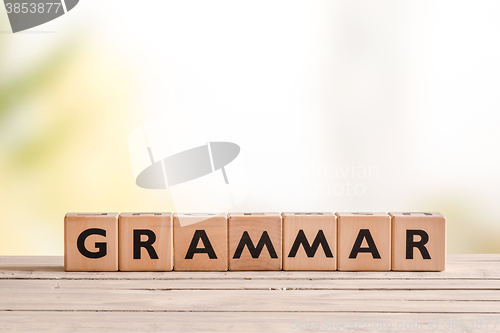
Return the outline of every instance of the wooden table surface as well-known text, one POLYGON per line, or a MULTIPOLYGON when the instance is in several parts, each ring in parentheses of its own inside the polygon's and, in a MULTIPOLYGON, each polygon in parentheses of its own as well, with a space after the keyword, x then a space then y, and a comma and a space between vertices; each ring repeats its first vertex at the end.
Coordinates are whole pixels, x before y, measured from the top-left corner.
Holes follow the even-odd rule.
POLYGON ((441 272, 197 272, 137 272, 83 273, 63 272, 63 257, 0 257, 0 331, 64 332, 73 331, 101 332, 202 331, 258 332, 316 331, 439 332, 448 331, 483 332, 500 331, 500 255, 447 255, 447 271, 441 272))

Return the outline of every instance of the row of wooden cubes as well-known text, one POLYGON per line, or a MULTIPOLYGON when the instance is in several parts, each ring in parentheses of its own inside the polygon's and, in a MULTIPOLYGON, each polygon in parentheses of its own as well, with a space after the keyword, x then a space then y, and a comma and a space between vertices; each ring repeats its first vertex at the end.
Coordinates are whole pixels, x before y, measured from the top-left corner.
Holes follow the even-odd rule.
POLYGON ((405 271, 440 271, 445 270, 446 218, 438 213, 401 213, 231 213, 227 215, 202 214, 139 213, 68 213, 65 218, 65 271, 203 271, 278 270, 405 271))

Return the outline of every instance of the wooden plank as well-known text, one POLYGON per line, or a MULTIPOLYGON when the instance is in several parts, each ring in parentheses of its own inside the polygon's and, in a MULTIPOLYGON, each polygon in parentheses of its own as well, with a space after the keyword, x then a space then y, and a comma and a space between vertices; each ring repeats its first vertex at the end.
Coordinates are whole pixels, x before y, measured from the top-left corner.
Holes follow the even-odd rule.
POLYGON ((137 289, 129 290, 119 289, 93 290, 83 286, 79 289, 66 290, 55 285, 49 289, 23 291, 16 289, 2 289, 2 296, 0 300, 0 311, 21 310, 44 310, 59 311, 63 310, 86 311, 98 310, 159 311, 247 311, 290 312, 374 312, 417 313, 483 313, 500 314, 500 305, 497 292, 495 296, 486 296, 493 292, 463 291, 459 293, 452 291, 340 291, 320 290, 205 290, 201 292, 197 290, 147 290, 137 289))
POLYGON ((2 279, 0 283, 0 290, 14 289, 19 290, 37 290, 47 288, 53 288, 79 289, 84 286, 88 288, 99 289, 135 289, 164 291, 171 290, 416 290, 491 291, 495 292, 500 290, 500 280, 428 280, 385 280, 381 279, 353 280, 314 280, 302 279, 298 280, 288 279, 240 279, 236 280, 220 279, 174 279, 166 280, 160 279, 142 280, 126 279, 114 280, 66 280, 24 279, 20 280, 14 279, 2 279))
POLYGON ((72 279, 85 280, 104 280, 109 279, 113 280, 128 279, 139 280, 158 279, 168 280, 189 279, 225 279, 230 280, 255 279, 279 280, 286 279, 291 279, 298 280, 302 279, 313 280, 373 280, 377 279, 382 280, 424 280, 428 281, 437 280, 500 280, 500 272, 499 267, 494 267, 495 271, 486 267, 473 267, 463 266, 463 271, 451 272, 422 273, 398 272, 365 272, 361 273, 353 272, 292 272, 288 271, 266 272, 256 272, 252 271, 244 272, 219 272, 192 272, 188 273, 178 272, 151 272, 131 273, 123 272, 97 273, 77 272, 69 274, 61 271, 44 271, 40 270, 20 271, 14 270, 0 271, 0 279, 31 279, 68 280, 72 279))
POLYGON ((382 301, 399 299, 413 301, 462 300, 466 301, 477 300, 489 300, 500 301, 500 288, 486 290, 482 289, 470 290, 461 288, 458 294, 456 290, 442 289, 429 289, 425 288, 417 289, 408 288, 362 289, 337 289, 334 284, 327 288, 285 288, 245 288, 241 285, 227 288, 220 284, 208 288, 200 283, 198 288, 186 284, 181 288, 173 288, 172 284, 176 281, 135 281, 131 280, 111 281, 76 281, 72 280, 66 281, 57 281, 35 280, 30 281, 19 280, 0 281, 0 291, 4 300, 0 300, 0 306, 9 301, 8 296, 19 298, 23 297, 30 299, 36 297, 44 297, 51 293, 58 297, 73 293, 81 293, 91 297, 98 296, 103 293, 110 294, 116 294, 133 292, 137 294, 149 294, 156 292, 166 295, 171 291, 228 291, 232 290, 245 291, 267 291, 271 292, 278 291, 300 291, 307 294, 311 290, 320 295, 334 294, 337 300, 356 300, 373 299, 382 301))
POLYGON ((433 332, 452 330, 475 332, 500 331, 500 255, 448 255, 446 272, 283 272, 63 272, 63 257, 0 257, 0 331, 33 332, 97 331, 101 332, 200 331, 277 332, 323 330, 433 332))
POLYGON ((319 330, 330 331, 367 331, 371 329, 377 332, 439 332, 448 331, 489 332, 499 330, 498 315, 472 314, 449 315, 421 314, 405 314, 383 313, 372 314, 360 313, 353 314, 347 313, 272 313, 260 312, 256 313, 220 312, 162 312, 158 313, 132 312, 19 312, 0 312, 0 331, 31 332, 146 332, 181 332, 290 332, 319 330), (469 325, 465 328, 459 326, 462 318, 462 325, 469 325), (453 324, 458 328, 453 330, 453 324))

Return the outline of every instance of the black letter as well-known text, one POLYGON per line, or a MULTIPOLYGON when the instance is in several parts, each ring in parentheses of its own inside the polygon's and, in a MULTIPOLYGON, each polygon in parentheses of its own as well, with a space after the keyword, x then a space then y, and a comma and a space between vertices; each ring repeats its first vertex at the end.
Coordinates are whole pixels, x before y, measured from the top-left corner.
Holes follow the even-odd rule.
POLYGON ((206 230, 196 230, 194 234, 190 245, 187 253, 184 259, 193 259, 194 253, 207 253, 210 259, 217 259, 217 257, 205 231, 206 230), (200 238, 203 242, 204 248, 196 248, 200 238))
POLYGON ((85 240, 91 235, 97 235, 106 236, 106 230, 96 228, 92 228, 84 231, 80 234, 77 240, 77 247, 80 253, 84 256, 91 259, 98 259, 106 256, 107 252, 107 247, 105 242, 96 242, 95 247, 100 250, 93 252, 88 251, 85 247, 85 240))
POLYGON ((134 229, 133 232, 134 243, 133 246, 133 259, 141 259, 141 247, 144 247, 147 251, 151 259, 159 259, 157 254, 155 250, 152 245, 156 241, 156 237, 155 233, 151 230, 143 229, 145 230, 139 229, 134 229), (141 240, 141 235, 145 235, 149 238, 143 242, 141 240))
POLYGON ((428 242, 429 238, 428 234, 422 230, 407 230, 406 235, 406 259, 413 259, 413 248, 416 247, 419 249, 423 259, 431 259, 430 255, 429 255, 428 251, 424 245, 428 242), (419 235, 421 238, 419 242, 414 242, 414 235, 419 235))
POLYGON ((372 257, 375 259, 381 259, 380 255, 377 249, 370 232, 369 229, 361 229, 356 239, 356 240, 349 257, 350 259, 354 259, 356 258, 358 253, 361 252, 368 252, 372 253, 372 257), (362 243, 364 237, 367 241, 368 247, 364 248, 360 248, 362 243))
POLYGON ((253 258, 258 258, 263 248, 265 244, 269 252, 271 258, 278 258, 274 248, 267 231, 264 231, 256 247, 254 247, 253 243, 247 231, 244 231, 237 248, 234 254, 233 259, 239 259, 246 244, 252 257, 253 258))
POLYGON ((319 230, 313 242, 311 247, 307 239, 303 230, 299 230, 299 231, 297 236, 288 256, 289 257, 295 257, 300 246, 302 244, 304 249, 306 253, 308 258, 314 257, 315 254, 321 243, 325 254, 327 258, 333 258, 333 256, 325 236, 322 230, 319 230))

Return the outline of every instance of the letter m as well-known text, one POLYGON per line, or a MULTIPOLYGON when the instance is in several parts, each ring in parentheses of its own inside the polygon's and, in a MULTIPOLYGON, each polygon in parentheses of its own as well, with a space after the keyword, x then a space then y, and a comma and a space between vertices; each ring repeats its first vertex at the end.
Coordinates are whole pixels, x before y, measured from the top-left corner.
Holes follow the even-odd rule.
POLYGON ((298 251, 301 243, 308 257, 310 258, 314 257, 320 245, 322 246, 326 257, 329 258, 334 258, 330 248, 325 236, 322 230, 319 230, 314 240, 312 245, 310 245, 302 228, 298 233, 293 245, 288 256, 290 258, 295 257, 298 251))
POLYGON ((275 250, 267 231, 263 231, 260 239, 256 247, 254 245, 247 231, 244 231, 233 257, 233 259, 239 259, 246 245, 253 259, 259 258, 264 246, 266 246, 271 258, 278 258, 275 250))

